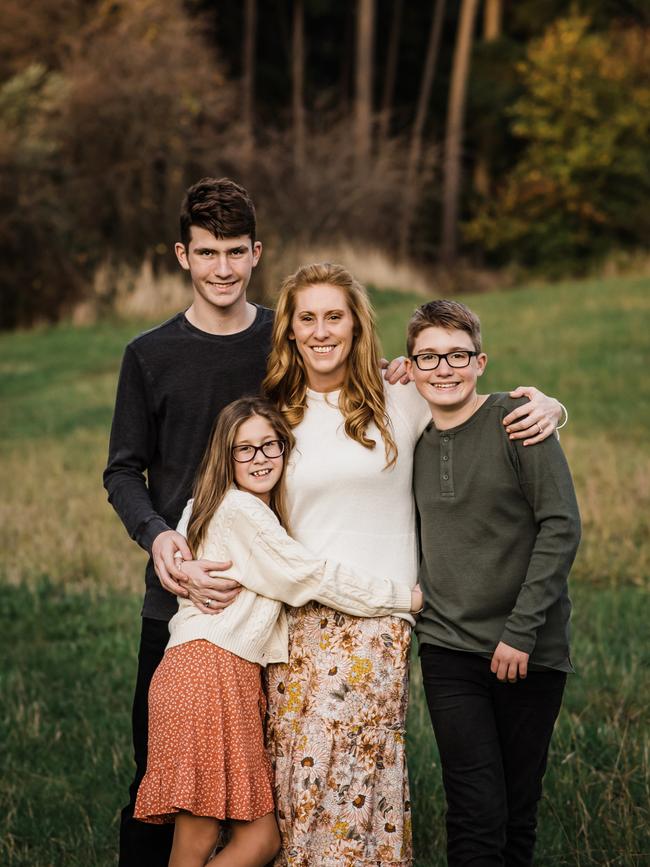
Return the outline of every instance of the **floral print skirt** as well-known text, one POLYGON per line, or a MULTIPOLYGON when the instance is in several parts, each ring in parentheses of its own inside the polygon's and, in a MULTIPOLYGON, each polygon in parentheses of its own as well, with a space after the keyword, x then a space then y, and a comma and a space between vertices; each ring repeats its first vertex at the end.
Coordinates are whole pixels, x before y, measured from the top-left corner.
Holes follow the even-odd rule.
POLYGON ((267 667, 269 711, 267 741, 275 771, 275 795, 283 848, 274 864, 295 867, 360 867, 364 865, 407 867, 412 861, 411 820, 405 748, 405 724, 408 695, 408 663, 411 629, 406 621, 396 617, 354 618, 313 602, 299 609, 288 609, 289 631, 289 663, 267 667))

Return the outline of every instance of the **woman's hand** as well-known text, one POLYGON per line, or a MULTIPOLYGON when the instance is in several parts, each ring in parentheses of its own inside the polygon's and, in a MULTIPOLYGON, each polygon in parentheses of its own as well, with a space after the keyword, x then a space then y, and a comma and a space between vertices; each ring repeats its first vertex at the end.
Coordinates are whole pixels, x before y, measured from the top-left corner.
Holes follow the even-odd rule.
POLYGON ((563 414, 563 407, 556 399, 549 397, 534 387, 522 386, 509 393, 511 397, 517 398, 527 396, 530 402, 516 408, 503 419, 503 423, 511 440, 524 439, 523 446, 535 444, 543 441, 555 431, 563 414))
POLYGON ((424 599, 419 584, 417 584, 411 591, 411 614, 419 614, 423 610, 424 604, 424 599))
POLYGON ((398 381, 405 385, 410 381, 406 365, 406 360, 404 356, 398 356, 389 362, 386 358, 381 358, 380 363, 380 367, 383 372, 384 379, 391 384, 395 385, 398 381))
POLYGON ((218 563, 213 561, 203 560, 189 560, 181 563, 180 568, 184 576, 184 585, 187 589, 189 598, 200 611, 205 614, 219 614, 232 603, 241 589, 241 585, 234 580, 219 576, 215 573, 225 571, 232 566, 231 562, 218 563))

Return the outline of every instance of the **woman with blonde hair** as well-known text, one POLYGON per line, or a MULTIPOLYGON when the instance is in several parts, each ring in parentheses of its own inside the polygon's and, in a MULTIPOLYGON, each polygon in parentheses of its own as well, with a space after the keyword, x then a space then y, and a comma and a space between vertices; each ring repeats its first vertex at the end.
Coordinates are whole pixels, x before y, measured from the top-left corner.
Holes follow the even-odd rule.
POLYGON ((235 602, 219 618, 203 612, 188 599, 180 599, 179 610, 169 623, 170 640, 152 680, 149 695, 147 768, 137 794, 134 818, 153 824, 175 824, 169 867, 262 867, 277 853, 280 842, 275 818, 271 768, 264 745, 263 724, 266 701, 262 690, 261 670, 267 663, 287 660, 287 627, 282 601, 297 607, 314 598, 361 618, 419 609, 422 603, 421 594, 380 575, 369 575, 354 567, 314 557, 288 535, 285 496, 286 461, 290 456, 294 438, 283 416, 273 405, 258 397, 244 397, 226 406, 216 421, 195 483, 193 499, 188 502, 181 521, 191 547, 200 555, 220 557, 227 551, 234 561, 232 575, 243 587, 235 602), (226 822, 231 836, 219 853, 211 857, 226 822))
MULTIPOLYGON (((376 574, 390 574, 412 588, 417 580, 417 549, 412 476, 413 448, 430 419, 427 407, 412 385, 388 385, 382 378, 373 310, 364 287, 340 264, 305 265, 283 282, 278 300, 265 391, 283 412, 297 440, 287 472, 287 500, 293 536, 316 556, 332 557, 376 574)), ((379 865, 406 867, 412 860, 410 807, 405 750, 405 723, 408 693, 408 664, 412 618, 407 614, 365 620, 340 613, 312 601, 303 607, 289 609, 289 662, 268 668, 269 722, 267 740, 275 768, 275 794, 283 849, 277 862, 295 867, 379 865)), ((542 395, 528 405, 530 426, 545 418, 555 418, 557 402, 542 395)))

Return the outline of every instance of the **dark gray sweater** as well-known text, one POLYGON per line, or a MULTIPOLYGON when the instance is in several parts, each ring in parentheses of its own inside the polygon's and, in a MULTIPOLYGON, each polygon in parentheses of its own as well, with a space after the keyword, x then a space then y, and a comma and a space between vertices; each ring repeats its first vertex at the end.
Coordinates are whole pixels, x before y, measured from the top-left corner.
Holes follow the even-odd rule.
POLYGON ((538 445, 523 447, 520 441, 509 441, 501 419, 526 400, 515 400, 504 394, 492 394, 465 424, 440 432, 431 423, 420 440, 415 451, 414 486, 420 522, 422 558, 419 580, 425 597, 425 607, 416 628, 420 642, 490 656, 500 641, 530 654, 530 665, 572 671, 569 653, 569 620, 571 607, 566 582, 580 539, 580 518, 570 471, 557 438, 550 437, 538 445))
MULTIPOLYGON (((118 385, 104 484, 111 502, 131 536, 149 553, 155 537, 160 533, 176 526, 191 492, 195 475, 217 415, 228 403, 245 395, 259 393, 270 345, 274 311, 259 306, 254 322, 242 332, 225 336, 209 334, 194 327, 182 313, 131 341, 125 349, 118 385)), ((146 590, 142 616, 168 621, 177 611, 177 598, 162 588, 150 558, 146 571, 146 590)))

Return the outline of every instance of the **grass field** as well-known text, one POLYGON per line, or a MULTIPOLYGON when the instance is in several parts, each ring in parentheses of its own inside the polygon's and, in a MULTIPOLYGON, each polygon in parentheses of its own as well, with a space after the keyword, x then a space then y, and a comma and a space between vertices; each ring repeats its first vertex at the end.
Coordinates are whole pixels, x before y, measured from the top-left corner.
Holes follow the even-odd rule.
MULTIPOLYGON (((145 323, 107 323, 83 329, 66 327, 0 336, 0 465, 2 548, 0 715, 0 865, 108 865, 114 863, 117 819, 130 777, 129 720, 144 556, 131 541, 106 503, 100 480, 105 457, 116 375, 123 344, 145 323)), ((491 357, 484 390, 507 389, 521 383, 534 384, 563 399, 572 416, 562 440, 573 467, 584 523, 584 542, 571 580, 575 608, 573 657, 579 674, 571 678, 554 742, 540 816, 539 865, 612 865, 634 867, 650 864, 650 754, 648 738, 650 698, 648 634, 649 606, 650 408, 649 347, 650 279, 630 279, 538 287, 468 299, 483 319, 485 346, 491 357)), ((417 866, 443 865, 443 804, 436 753, 415 666, 409 732, 417 866)), ((416 301, 401 294, 375 294, 385 349, 391 355, 401 351, 404 323, 416 301)))

